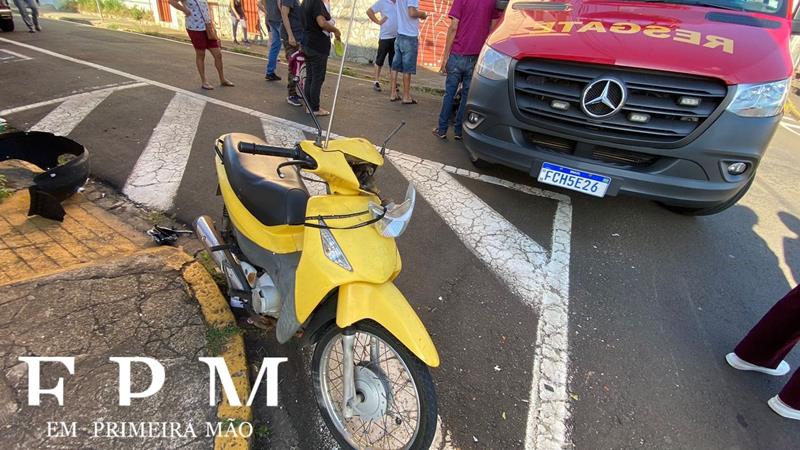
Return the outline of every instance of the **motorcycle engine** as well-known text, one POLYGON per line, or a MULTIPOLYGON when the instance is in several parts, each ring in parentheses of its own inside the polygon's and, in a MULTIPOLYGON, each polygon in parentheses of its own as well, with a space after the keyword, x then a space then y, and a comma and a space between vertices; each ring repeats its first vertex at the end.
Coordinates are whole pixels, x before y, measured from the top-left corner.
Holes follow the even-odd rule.
POLYGON ((268 274, 263 273, 256 281, 252 287, 252 306, 254 311, 259 314, 272 316, 278 318, 281 307, 281 301, 279 293, 272 280, 268 274))

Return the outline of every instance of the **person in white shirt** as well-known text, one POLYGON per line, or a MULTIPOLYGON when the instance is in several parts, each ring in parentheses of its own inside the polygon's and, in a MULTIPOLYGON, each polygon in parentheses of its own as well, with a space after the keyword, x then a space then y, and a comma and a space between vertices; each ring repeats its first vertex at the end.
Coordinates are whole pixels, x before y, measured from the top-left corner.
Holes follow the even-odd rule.
MULTIPOLYGON (((419 21, 427 19, 427 13, 419 10, 419 0, 396 0, 396 6, 398 29, 398 35, 395 42, 395 55, 392 65, 391 84, 396 86, 397 78, 397 73, 402 73, 403 90, 402 103, 408 105, 418 103, 411 96, 410 92, 411 84, 411 76, 416 73, 416 68, 419 40, 419 21)), ((399 100, 396 92, 391 92, 390 101, 395 101, 399 100)))
MULTIPOLYGON (((381 92, 380 77, 382 68, 388 55, 390 72, 394 57, 394 48, 397 35, 397 17, 396 4, 395 0, 378 0, 365 12, 371 21, 381 26, 380 30, 378 48, 375 62, 374 91, 381 92)), ((391 87, 396 98, 397 87, 394 83, 391 87)))

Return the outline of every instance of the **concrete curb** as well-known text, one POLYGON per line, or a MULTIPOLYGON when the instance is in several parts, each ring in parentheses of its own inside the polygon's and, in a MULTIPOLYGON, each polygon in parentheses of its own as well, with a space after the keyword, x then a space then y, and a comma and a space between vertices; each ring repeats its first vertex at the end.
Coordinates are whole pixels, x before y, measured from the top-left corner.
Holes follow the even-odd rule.
POLYGON ((787 99, 785 106, 784 111, 787 112, 797 120, 800 121, 800 109, 790 100, 792 99, 787 99))
MULTIPOLYGON (((227 301, 223 296, 214 280, 204 267, 198 261, 181 251, 176 251, 168 260, 168 265, 176 270, 180 270, 191 295, 197 299, 207 326, 216 328, 235 327, 236 321, 227 301)), ((251 388, 248 376, 248 368, 244 340, 240 333, 230 337, 218 356, 224 358, 230 372, 240 400, 249 398, 251 388)), ((253 417, 251 407, 245 406, 232 406, 223 393, 223 401, 218 405, 217 417, 220 422, 251 422, 253 417)), ((248 450, 250 446, 250 438, 220 435, 215 438, 215 450, 248 450)))

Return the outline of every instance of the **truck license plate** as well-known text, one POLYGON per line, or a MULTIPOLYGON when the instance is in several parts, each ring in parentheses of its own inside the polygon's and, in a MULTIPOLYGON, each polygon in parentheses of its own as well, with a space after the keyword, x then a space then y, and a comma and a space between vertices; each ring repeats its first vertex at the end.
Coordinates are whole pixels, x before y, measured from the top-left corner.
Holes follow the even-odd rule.
POLYGON ((542 166, 538 176, 538 182, 561 187, 598 197, 604 197, 611 181, 609 177, 599 175, 545 162, 542 166))

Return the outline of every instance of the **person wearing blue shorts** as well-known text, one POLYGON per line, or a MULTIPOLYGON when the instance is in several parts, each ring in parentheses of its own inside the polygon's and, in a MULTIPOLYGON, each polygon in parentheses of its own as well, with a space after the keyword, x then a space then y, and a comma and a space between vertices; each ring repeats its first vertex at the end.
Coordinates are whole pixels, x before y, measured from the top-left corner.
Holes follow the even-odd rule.
MULTIPOLYGON (((418 50, 419 32, 419 21, 427 19, 427 13, 419 10, 419 0, 396 0, 397 20, 397 37, 395 41, 395 56, 392 62, 391 85, 396 86, 398 73, 402 73, 402 84, 403 88, 402 99, 402 104, 414 104, 418 103, 411 96, 411 76, 416 73, 416 66, 418 50)), ((395 101, 399 99, 395 90, 392 90, 390 101, 395 101)))

